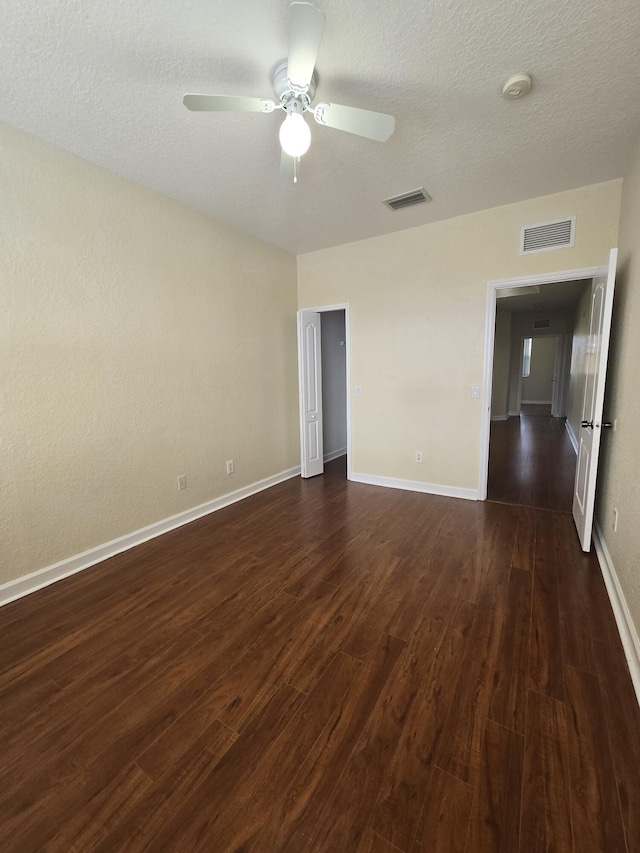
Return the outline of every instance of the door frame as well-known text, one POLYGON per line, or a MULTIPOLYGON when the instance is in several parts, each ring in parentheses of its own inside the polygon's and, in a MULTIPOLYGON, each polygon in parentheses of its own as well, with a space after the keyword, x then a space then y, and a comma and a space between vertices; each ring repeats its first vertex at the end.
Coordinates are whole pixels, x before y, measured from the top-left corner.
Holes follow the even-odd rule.
MULTIPOLYGON (((346 375, 345 379, 346 385, 346 412, 347 452, 347 479, 351 480, 351 449, 352 445, 351 438, 351 341, 350 318, 350 303, 339 303, 341 304, 326 305, 317 307, 311 306, 299 307, 297 313, 298 318, 301 311, 308 311, 322 314, 334 311, 345 311, 345 349, 346 375)), ((304 426, 304 413, 303 409, 304 391, 304 374, 302 370, 302 360, 301 339, 298 335, 298 364, 299 386, 299 414, 301 445, 301 455, 304 426)))
POLYGON ((480 442, 478 488, 478 499, 483 501, 487 498, 491 412, 491 405, 497 292, 507 288, 522 288, 534 285, 544 285, 583 279, 591 279, 597 276, 607 275, 608 266, 594 266, 570 270, 560 270, 556 272, 505 279, 488 280, 487 288, 482 395, 482 416, 480 442))

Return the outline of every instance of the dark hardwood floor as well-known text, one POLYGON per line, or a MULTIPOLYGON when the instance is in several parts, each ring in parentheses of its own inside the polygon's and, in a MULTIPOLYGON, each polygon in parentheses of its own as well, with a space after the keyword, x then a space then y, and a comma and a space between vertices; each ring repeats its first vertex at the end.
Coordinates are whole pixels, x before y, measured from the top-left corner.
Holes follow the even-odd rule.
POLYGON ((596 558, 581 554, 569 515, 487 502, 478 503, 347 483, 340 459, 320 479, 289 481, 0 609, 0 848, 3 852, 68 851, 262 851, 380 853, 563 851, 631 853, 640 849, 640 713, 596 558))
POLYGON ((529 405, 523 404, 521 415, 504 421, 492 421, 491 426, 488 489, 488 498, 495 501, 563 512, 571 512, 572 507, 576 457, 566 429, 564 419, 550 417, 551 407, 533 404, 529 405))

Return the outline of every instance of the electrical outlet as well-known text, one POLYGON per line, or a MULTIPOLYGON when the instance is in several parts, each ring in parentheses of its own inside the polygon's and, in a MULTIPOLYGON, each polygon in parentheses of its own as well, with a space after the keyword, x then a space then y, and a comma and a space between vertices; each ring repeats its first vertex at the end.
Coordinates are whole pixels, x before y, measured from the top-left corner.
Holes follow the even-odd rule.
POLYGON ((617 532, 618 522, 618 510, 614 507, 613 514, 612 527, 614 532, 617 532))
POLYGON ((356 387, 355 385, 355 395, 356 397, 360 397, 362 394, 362 390, 361 386, 357 385, 356 387))
POLYGON ((226 463, 226 472, 228 475, 233 473, 234 471, 234 461, 229 459, 226 463))
POLYGON ((186 489, 187 485, 186 480, 186 475, 181 475, 177 477, 178 481, 178 490, 182 490, 186 489))
POLYGON ((416 450, 415 453, 415 462, 418 463, 422 463, 423 461, 423 456, 422 451, 416 450))

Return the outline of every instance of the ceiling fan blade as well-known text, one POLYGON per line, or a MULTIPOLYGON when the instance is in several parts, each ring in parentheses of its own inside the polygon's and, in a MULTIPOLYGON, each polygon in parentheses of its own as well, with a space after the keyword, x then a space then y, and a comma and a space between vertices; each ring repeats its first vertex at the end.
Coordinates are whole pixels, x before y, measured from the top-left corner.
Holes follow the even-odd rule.
POLYGON ((224 111, 247 112, 272 112, 275 108, 275 103, 269 99, 249 97, 205 94, 184 94, 183 103, 191 111, 224 111))
POLYGON ((281 152, 280 176, 285 179, 296 183, 298 178, 300 166, 300 158, 295 158, 289 155, 283 150, 281 152))
POLYGON ((298 89, 304 92, 311 81, 325 23, 324 13, 308 2, 295 1, 290 8, 288 64, 287 75, 290 82, 298 89))
POLYGON ((320 124, 324 125, 381 142, 387 141, 394 131, 395 127, 395 121, 394 116, 342 105, 321 103, 313 111, 316 121, 320 124))

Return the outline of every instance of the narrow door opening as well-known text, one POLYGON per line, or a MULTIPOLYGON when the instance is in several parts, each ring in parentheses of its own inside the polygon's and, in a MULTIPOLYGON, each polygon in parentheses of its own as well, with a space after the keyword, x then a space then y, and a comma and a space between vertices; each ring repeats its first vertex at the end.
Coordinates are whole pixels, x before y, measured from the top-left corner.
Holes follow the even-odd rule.
POLYGON ((349 477, 350 411, 348 389, 349 353, 349 319, 348 306, 328 306, 320 308, 300 310, 298 318, 300 395, 301 442, 301 476, 307 478, 327 472, 334 476, 349 477))
POLYGON ((330 468, 331 472, 346 477, 347 447, 347 395, 346 372, 346 325, 345 310, 340 310, 321 312, 322 400, 323 459, 326 471, 330 468))

